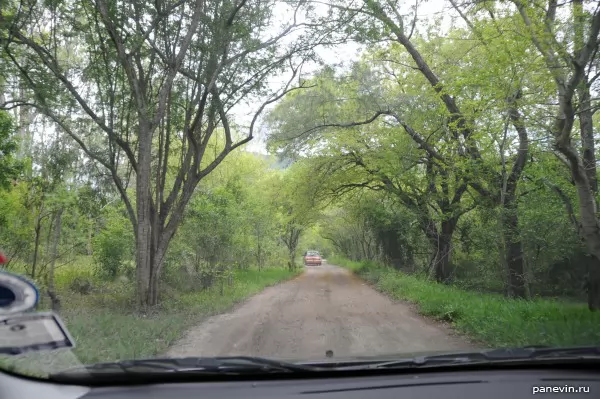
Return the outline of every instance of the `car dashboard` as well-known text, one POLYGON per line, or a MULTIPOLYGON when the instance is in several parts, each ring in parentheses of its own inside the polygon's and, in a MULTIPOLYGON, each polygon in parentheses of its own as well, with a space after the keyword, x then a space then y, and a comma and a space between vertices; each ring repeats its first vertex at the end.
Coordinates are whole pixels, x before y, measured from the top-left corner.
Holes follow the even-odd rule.
POLYGON ((0 372, 0 399, 38 398, 51 399, 234 399, 257 397, 263 399, 370 399, 374 398, 389 399, 405 398, 418 399, 440 398, 453 399, 482 398, 486 399, 529 398, 533 395, 551 395, 555 398, 574 397, 580 394, 595 398, 600 392, 600 375, 597 371, 565 370, 493 370, 438 372, 415 372, 363 377, 326 378, 242 381, 149 384, 145 385, 92 387, 54 384, 40 381, 20 378, 0 372))

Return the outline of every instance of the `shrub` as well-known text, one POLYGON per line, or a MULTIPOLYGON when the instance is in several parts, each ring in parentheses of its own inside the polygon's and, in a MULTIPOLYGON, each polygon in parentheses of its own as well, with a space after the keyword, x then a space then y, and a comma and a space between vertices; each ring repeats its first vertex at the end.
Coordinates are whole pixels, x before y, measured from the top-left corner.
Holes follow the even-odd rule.
POLYGON ((79 294, 86 295, 91 293, 93 289, 92 282, 88 279, 84 277, 75 277, 69 285, 69 289, 74 292, 79 294))
POLYGON ((125 262, 131 259, 133 244, 132 234, 129 227, 124 220, 115 219, 110 221, 107 225, 94 239, 94 251, 95 273, 100 278, 108 280, 113 280, 121 273, 125 271, 125 262))

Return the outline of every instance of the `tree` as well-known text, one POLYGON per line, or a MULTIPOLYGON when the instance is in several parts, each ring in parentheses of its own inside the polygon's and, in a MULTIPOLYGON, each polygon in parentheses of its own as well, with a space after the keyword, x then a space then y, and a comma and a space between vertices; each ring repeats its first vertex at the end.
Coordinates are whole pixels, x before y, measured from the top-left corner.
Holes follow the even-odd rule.
MULTIPOLYGON (((402 11, 398 3, 367 0, 358 6, 336 1, 330 5, 333 20, 350 20, 348 30, 353 30, 354 39, 376 48, 383 38, 393 43, 371 58, 390 76, 386 79, 390 84, 371 90, 371 101, 363 101, 360 108, 372 111, 360 120, 351 114, 334 125, 348 127, 375 122, 378 117, 394 119, 427 154, 435 168, 453 171, 488 204, 502 207, 502 231, 509 278, 507 282, 509 295, 524 297, 527 291, 523 259, 523 250, 518 231, 518 214, 516 210, 518 185, 528 160, 530 137, 523 115, 524 103, 522 96, 524 88, 531 90, 537 83, 528 77, 527 73, 536 63, 530 52, 531 45, 501 26, 504 21, 478 19, 474 21, 455 2, 451 2, 468 29, 453 29, 444 37, 429 25, 426 34, 429 40, 424 40, 417 23, 417 10, 419 2, 411 9, 412 19, 402 11), (444 118, 441 130, 446 141, 443 146, 453 148, 451 152, 444 151, 429 138, 435 136, 406 122, 406 115, 398 115, 400 110, 407 106, 407 98, 422 99, 424 93, 435 100, 436 112, 444 118), (483 133, 496 126, 495 141, 503 165, 497 168, 498 155, 485 151, 489 146, 488 136, 483 133), (397 100, 390 96, 384 97, 380 94, 389 86, 397 86, 397 100), (496 66, 487 73, 480 71, 481 61, 496 66), (512 144, 512 135, 517 136, 517 144, 512 144), (497 118, 498 111, 504 118, 497 118)), ((332 126, 331 119, 322 122, 323 127, 332 126)), ((514 19, 507 18, 514 26, 514 19)), ((408 105, 414 108, 414 101, 408 105)))
POLYGON ((312 172, 311 165, 307 163, 297 162, 279 176, 273 186, 275 188, 271 194, 272 200, 278 209, 279 213, 278 221, 281 240, 287 249, 288 255, 288 266, 290 270, 296 269, 296 260, 298 245, 305 229, 315 223, 318 218, 319 209, 318 196, 314 194, 320 186, 315 183, 315 176, 312 172))
MULTIPOLYGON (((265 79, 289 68, 293 79, 313 45, 327 40, 327 32, 321 32, 307 41, 300 32, 301 25, 294 22, 286 24, 273 36, 264 38, 263 31, 272 14, 275 2, 262 0, 213 2, 168 0, 151 3, 136 1, 121 4, 106 0, 89 0, 81 2, 65 1, 32 4, 25 9, 9 3, 0 13, 2 56, 30 93, 28 98, 8 98, 0 107, 31 106, 48 118, 78 144, 85 155, 107 170, 126 207, 136 238, 137 302, 143 306, 156 305, 158 297, 159 280, 168 246, 182 220, 186 206, 199 182, 212 172, 230 152, 252 139, 255 122, 263 109, 291 89, 291 81, 279 91, 269 93, 265 79), (246 133, 238 138, 230 120, 231 108, 256 94, 262 94, 267 98, 258 108, 246 133), (300 37, 288 46, 279 46, 280 40, 293 33, 300 37), (209 145, 218 138, 214 156, 209 156, 209 145), (132 174, 135 180, 135 191, 127 189, 132 174)), ((293 14, 300 13, 302 1, 292 7, 293 14)))
POLYGON ((379 104, 389 104, 392 96, 379 86, 371 85, 380 77, 365 63, 356 64, 349 76, 336 77, 331 70, 325 70, 311 82, 316 88, 291 95, 271 113, 269 118, 273 130, 270 139, 274 148, 282 149, 285 154, 297 155, 303 151, 313 155, 312 166, 318 179, 318 193, 337 196, 349 190, 365 188, 385 191, 412 210, 419 219, 419 225, 431 244, 431 269, 437 281, 447 281, 451 274, 451 242, 458 221, 461 215, 472 209, 472 204, 460 201, 467 190, 467 184, 459 172, 449 167, 449 162, 435 146, 423 138, 436 136, 444 145, 449 140, 441 135, 443 119, 437 120, 427 109, 430 104, 427 100, 419 104, 410 94, 399 95, 394 99, 398 109, 381 109, 379 104), (364 120, 353 122, 345 122, 360 114, 373 115, 364 120), (399 134, 404 130, 408 137, 399 134), (310 115, 320 115, 316 119, 310 115))
POLYGON ((560 158, 569 169, 576 188, 579 208, 579 219, 577 229, 595 261, 589 272, 588 289, 588 305, 591 311, 600 309, 600 221, 597 214, 597 194, 596 160, 591 123, 593 113, 589 90, 592 83, 600 76, 597 65, 598 40, 600 32, 600 3, 580 0, 573 1, 569 10, 567 3, 559 4, 554 0, 531 3, 519 0, 512 0, 527 29, 526 32, 545 62, 557 92, 554 120, 549 129, 554 141, 554 146, 560 158), (556 16, 559 11, 567 13, 571 19, 568 25, 569 34, 562 39, 560 33, 564 27, 556 16), (578 151, 573 141, 573 130, 579 114, 582 150, 578 151))
POLYGON ((4 111, 0 111, 0 190, 6 190, 10 189, 12 182, 17 177, 21 170, 21 164, 13 157, 17 149, 17 144, 13 138, 13 124, 12 119, 8 113, 4 111))
POLYGON ((276 228, 275 224, 277 218, 276 209, 269 195, 264 195, 269 192, 269 187, 275 177, 270 174, 266 174, 261 178, 257 178, 244 199, 243 203, 244 207, 245 220, 251 233, 253 252, 256 262, 260 271, 265 265, 269 248, 269 242, 276 228))

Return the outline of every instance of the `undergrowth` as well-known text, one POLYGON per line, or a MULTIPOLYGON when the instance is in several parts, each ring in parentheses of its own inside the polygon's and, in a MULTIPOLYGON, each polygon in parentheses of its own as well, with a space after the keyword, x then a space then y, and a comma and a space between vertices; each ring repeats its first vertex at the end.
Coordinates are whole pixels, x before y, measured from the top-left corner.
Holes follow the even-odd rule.
POLYGON ((342 259, 335 259, 335 263, 346 267, 371 284, 377 289, 395 299, 404 300, 415 304, 422 315, 449 322, 459 332, 488 347, 502 347, 536 345, 562 346, 579 345, 600 345, 600 312, 590 312, 586 305, 546 299, 523 300, 507 298, 499 294, 476 293, 426 280, 369 262, 355 262, 342 259))
MULTIPOLYGON (((161 304, 150 311, 142 312, 136 309, 134 298, 134 283, 123 278, 106 283, 94 278, 90 264, 66 267, 57 272, 56 284, 61 300, 60 315, 77 344, 73 352, 77 359, 70 355, 60 355, 55 352, 34 353, 20 366, 12 367, 29 374, 40 375, 42 369, 55 372, 65 363, 65 368, 73 366, 73 362, 86 364, 129 359, 154 357, 163 353, 184 335, 185 331, 206 317, 226 311, 239 302, 261 291, 266 287, 293 277, 302 271, 291 272, 286 268, 273 268, 236 270, 230 284, 224 284, 222 293, 219 283, 208 289, 178 291, 175 287, 166 287, 169 295, 164 295, 161 304), (93 290, 87 294, 72 292, 71 282, 77 279, 93 282, 93 290), (41 364, 47 359, 49 365, 41 364)), ((47 299, 38 306, 38 310, 48 309, 47 299)), ((0 363, 7 366, 9 362, 4 359, 0 363)))

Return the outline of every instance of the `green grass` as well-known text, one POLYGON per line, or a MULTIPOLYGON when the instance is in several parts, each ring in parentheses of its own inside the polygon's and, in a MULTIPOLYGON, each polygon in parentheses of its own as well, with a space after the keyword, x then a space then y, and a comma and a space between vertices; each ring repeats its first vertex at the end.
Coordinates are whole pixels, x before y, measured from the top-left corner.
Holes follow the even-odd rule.
MULTIPOLYGON (((179 339, 183 337, 186 330, 209 316, 227 311, 237 303, 261 291, 265 288, 298 275, 302 268, 293 273, 284 268, 272 268, 240 270, 235 270, 232 286, 225 284, 222 296, 218 284, 208 289, 183 291, 164 286, 162 303, 150 312, 143 313, 135 310, 133 283, 121 280, 107 284, 93 279, 95 290, 89 295, 75 294, 69 290, 69 284, 76 277, 94 278, 90 263, 83 260, 57 271, 56 282, 62 304, 60 314, 76 343, 75 354, 79 362, 84 364, 129 359, 154 357, 162 354, 179 339)), ((46 372, 74 366, 72 355, 53 352, 43 353, 34 353, 26 359, 0 359, 2 367, 12 367, 21 372, 41 376, 46 372)), ((42 304, 41 309, 47 306, 47 302, 42 304)))
POLYGON ((585 305, 545 299, 525 300, 509 299, 497 294, 486 294, 471 292, 425 280, 373 264, 354 262, 336 258, 333 263, 347 267, 359 276, 374 285, 376 289, 396 299, 408 301, 417 305, 418 311, 425 316, 450 322, 457 331, 486 346, 493 347, 536 345, 564 346, 575 345, 600 345, 600 312, 590 312, 585 305))
MULTIPOLYGON (((252 269, 244 271, 236 271, 233 286, 226 286, 222 296, 218 286, 205 290, 172 296, 161 303, 160 308, 145 314, 133 312, 125 304, 114 306, 108 304, 104 307, 82 306, 68 306, 61 313, 77 345, 75 353, 82 363, 91 363, 124 359, 152 357, 162 353, 184 335, 186 330, 206 317, 226 311, 239 302, 261 291, 266 287, 290 278, 296 275, 286 269, 273 268, 260 271, 252 269)), ((127 291, 117 300, 125 301, 132 297, 127 291)))

